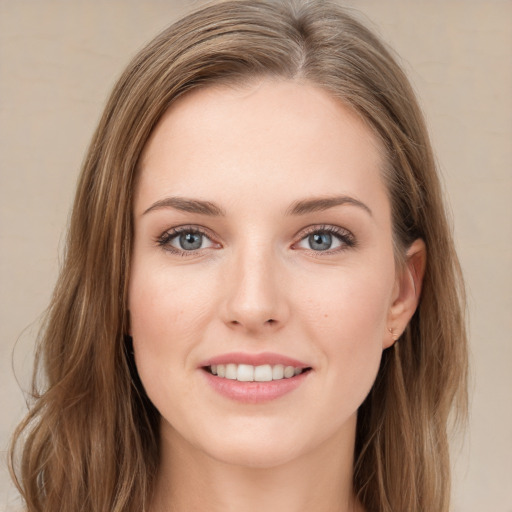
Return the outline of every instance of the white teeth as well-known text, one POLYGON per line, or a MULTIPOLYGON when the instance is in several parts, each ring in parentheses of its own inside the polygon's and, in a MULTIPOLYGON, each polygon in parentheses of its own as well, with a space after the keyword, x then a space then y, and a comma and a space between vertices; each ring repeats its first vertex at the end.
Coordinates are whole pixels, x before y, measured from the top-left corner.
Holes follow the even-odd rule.
POLYGON ((225 378, 233 380, 237 380, 237 365, 235 364, 227 364, 226 367, 225 378))
POLYGON ((286 378, 290 378, 294 376, 295 374, 295 370, 293 366, 286 366, 284 369, 284 377, 286 378))
POLYGON ((275 380, 279 380, 284 378, 284 366, 280 364, 279 365, 275 365, 272 369, 272 379, 275 380))
POLYGON ((280 380, 284 378, 290 378, 302 373, 304 369, 299 367, 285 366, 280 364, 272 366, 268 364, 257 366, 242 364, 235 364, 231 363, 226 365, 221 364, 217 365, 211 365, 210 370, 212 374, 222 378, 225 378, 242 382, 249 382, 253 381, 260 382, 268 382, 274 380, 280 380))
POLYGON ((254 380, 256 381, 263 382, 272 381, 273 377, 272 371, 272 367, 269 365, 259 365, 261 366, 256 366, 254 370, 254 380))
POLYGON ((238 364, 237 376, 237 380, 240 381, 252 381, 256 379, 254 379, 255 369, 253 365, 240 364, 239 366, 238 364))

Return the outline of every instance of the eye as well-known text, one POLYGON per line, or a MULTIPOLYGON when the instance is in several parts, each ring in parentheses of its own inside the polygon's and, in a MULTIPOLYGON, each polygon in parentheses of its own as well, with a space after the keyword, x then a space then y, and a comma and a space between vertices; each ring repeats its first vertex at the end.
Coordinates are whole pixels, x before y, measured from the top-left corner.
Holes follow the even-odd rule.
POLYGON ((309 231, 296 245, 297 247, 318 252, 336 252, 355 245, 355 241, 353 235, 347 230, 334 226, 324 226, 320 227, 312 227, 309 231))
POLYGON ((175 253, 179 253, 185 255, 187 252, 190 253, 203 249, 214 247, 218 245, 214 243, 206 233, 197 228, 183 227, 178 228, 174 228, 166 232, 158 238, 157 243, 166 250, 175 253))

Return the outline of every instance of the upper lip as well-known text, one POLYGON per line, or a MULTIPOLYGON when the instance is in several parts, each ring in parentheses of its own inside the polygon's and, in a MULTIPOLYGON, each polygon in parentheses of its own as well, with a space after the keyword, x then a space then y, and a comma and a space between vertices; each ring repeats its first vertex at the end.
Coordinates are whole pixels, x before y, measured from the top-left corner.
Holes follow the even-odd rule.
POLYGON ((285 366, 292 366, 296 368, 308 368, 311 366, 296 359, 283 355, 269 352, 257 353, 231 352, 210 358, 200 363, 198 367, 205 367, 213 365, 226 364, 246 364, 256 366, 268 364, 271 366, 281 364, 285 366))

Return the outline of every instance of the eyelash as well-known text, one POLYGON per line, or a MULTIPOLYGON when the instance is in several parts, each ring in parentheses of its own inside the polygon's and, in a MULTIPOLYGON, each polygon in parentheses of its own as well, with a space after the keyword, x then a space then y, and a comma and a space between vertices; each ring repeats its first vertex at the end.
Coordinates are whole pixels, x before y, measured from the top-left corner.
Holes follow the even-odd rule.
POLYGON ((170 245, 171 241, 182 233, 187 233, 201 235, 211 240, 213 239, 212 235, 207 231, 196 226, 182 226, 170 229, 157 238, 156 243, 166 251, 184 257, 195 255, 203 249, 190 250, 188 251, 178 249, 170 245))
MULTIPOLYGON (((356 240, 352 233, 345 229, 336 226, 328 225, 315 225, 307 228, 300 233, 300 237, 295 241, 293 245, 297 244, 305 239, 309 236, 316 233, 327 233, 335 236, 341 242, 342 246, 333 250, 329 249, 324 251, 316 251, 312 249, 304 249, 316 257, 322 257, 322 255, 330 255, 352 248, 356 246, 356 240)), ((164 250, 183 257, 193 256, 205 249, 198 249, 186 251, 178 249, 170 245, 171 241, 182 233, 187 233, 201 235, 207 238, 214 243, 212 235, 207 231, 196 226, 181 226, 172 229, 165 232, 156 239, 156 243, 164 250)))
POLYGON ((326 250, 327 251, 316 251, 310 248, 308 252, 313 254, 313 256, 320 257, 323 255, 328 255, 335 254, 356 246, 356 240, 353 234, 346 229, 331 225, 315 225, 309 227, 304 231, 300 233, 300 237, 294 245, 305 239, 309 236, 316 233, 327 233, 336 237, 342 244, 339 248, 326 250))

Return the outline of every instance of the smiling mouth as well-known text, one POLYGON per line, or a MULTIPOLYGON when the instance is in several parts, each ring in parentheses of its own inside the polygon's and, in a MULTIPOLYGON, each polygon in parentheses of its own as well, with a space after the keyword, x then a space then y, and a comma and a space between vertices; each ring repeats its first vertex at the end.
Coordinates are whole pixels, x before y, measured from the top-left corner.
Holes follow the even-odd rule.
POLYGON ((205 371, 220 378, 234 380, 241 382, 268 382, 289 379, 306 372, 310 371, 311 367, 304 368, 284 365, 280 364, 274 365, 267 364, 256 366, 245 364, 219 364, 202 367, 205 371))

